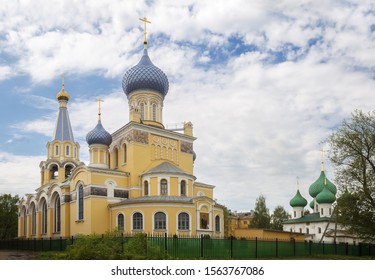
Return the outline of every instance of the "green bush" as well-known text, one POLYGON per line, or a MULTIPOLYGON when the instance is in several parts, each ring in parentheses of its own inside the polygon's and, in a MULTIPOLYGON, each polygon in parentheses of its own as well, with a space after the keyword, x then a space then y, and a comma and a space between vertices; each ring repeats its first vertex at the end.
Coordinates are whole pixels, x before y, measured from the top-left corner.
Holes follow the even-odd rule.
POLYGON ((133 237, 129 238, 127 242, 124 245, 124 258, 127 259, 143 260, 144 259, 164 259, 168 258, 167 254, 160 248, 156 246, 151 246, 148 244, 147 235, 142 233, 138 233, 133 237))
POLYGON ((108 233, 103 236, 98 235, 94 234, 86 236, 78 236, 74 241, 73 245, 69 245, 66 251, 67 255, 67 259, 76 260, 109 260, 122 259, 123 257, 122 238, 119 238, 117 233, 116 232, 112 233, 108 233))
POLYGON ((136 260, 157 259, 166 259, 168 257, 164 250, 158 246, 151 246, 148 242, 147 236, 141 233, 129 238, 124 238, 116 231, 102 235, 98 235, 94 234, 85 236, 84 235, 76 236, 73 244, 68 246, 65 252, 62 252, 54 256, 54 254, 48 254, 40 255, 39 259, 59 259, 82 260, 109 260, 132 259, 136 260))

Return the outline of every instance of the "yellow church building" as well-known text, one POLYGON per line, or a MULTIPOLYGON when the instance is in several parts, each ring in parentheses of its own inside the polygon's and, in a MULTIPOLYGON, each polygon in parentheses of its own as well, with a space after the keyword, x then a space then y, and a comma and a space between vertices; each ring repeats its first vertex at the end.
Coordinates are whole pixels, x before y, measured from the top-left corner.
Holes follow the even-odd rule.
POLYGON ((63 84, 61 91, 56 95, 59 106, 56 125, 52 141, 47 143, 47 158, 40 163, 41 182, 35 193, 26 195, 19 205, 18 238, 65 238, 82 234, 100 234, 117 229, 125 233, 133 234, 141 232, 153 235, 165 234, 183 236, 191 236, 208 235, 219 238, 224 237, 224 224, 223 207, 214 201, 214 186, 196 181, 194 174, 194 165, 195 155, 193 148, 194 137, 192 123, 184 122, 183 133, 166 129, 163 123, 163 102, 169 88, 168 79, 164 72, 151 62, 147 49, 147 41, 145 37, 143 54, 138 64, 126 71, 122 81, 122 86, 128 100, 129 112, 129 122, 111 134, 105 130, 101 123, 100 100, 99 105, 98 124, 86 135, 90 157, 88 165, 80 161, 80 146, 74 139, 67 107, 70 97, 63 84))

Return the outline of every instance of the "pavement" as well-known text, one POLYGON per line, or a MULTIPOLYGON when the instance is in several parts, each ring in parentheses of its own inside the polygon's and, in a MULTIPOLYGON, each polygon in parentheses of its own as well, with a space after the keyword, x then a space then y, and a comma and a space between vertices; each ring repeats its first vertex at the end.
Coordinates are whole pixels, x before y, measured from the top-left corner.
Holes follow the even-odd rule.
POLYGON ((31 260, 35 259, 35 253, 31 251, 25 251, 7 250, 0 250, 0 260, 31 260))

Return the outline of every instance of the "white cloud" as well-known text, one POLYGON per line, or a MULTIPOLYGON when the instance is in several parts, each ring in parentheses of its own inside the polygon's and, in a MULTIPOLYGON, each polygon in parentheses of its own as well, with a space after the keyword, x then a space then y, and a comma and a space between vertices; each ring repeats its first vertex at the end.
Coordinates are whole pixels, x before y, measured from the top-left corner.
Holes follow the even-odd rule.
MULTIPOLYGON (((215 5, 202 1, 170 1, 154 1, 149 6, 141 1, 111 1, 111 5, 89 1, 80 1, 70 6, 68 1, 49 3, 30 15, 31 4, 23 3, 16 7, 10 0, 0 10, 4 18, 0 25, 0 34, 5 34, 1 44, 6 52, 15 54, 18 58, 14 68, 30 75, 35 83, 47 81, 64 72, 78 76, 94 72, 98 75, 118 78, 119 82, 125 70, 138 62, 141 56, 142 34, 138 18, 146 15, 153 22, 149 26, 149 54, 154 64, 161 68, 170 78, 170 90, 164 102, 164 124, 193 121, 195 134, 198 138, 195 144, 197 155, 195 170, 198 180, 217 185, 215 194, 219 201, 234 209, 252 209, 257 195, 264 194, 271 209, 278 204, 286 206, 296 190, 296 175, 301 178, 301 192, 309 200, 307 188, 319 175, 321 142, 343 118, 347 118, 354 109, 371 110, 375 83, 373 79, 375 36, 370 28, 375 19, 370 0, 352 6, 350 2, 324 1, 281 1, 215 1, 215 5), (228 43, 234 37, 255 46, 251 52, 239 40, 235 48, 228 43), (220 51, 229 57, 221 63, 217 63, 214 51, 220 51)), ((81 98, 82 92, 76 92, 74 101, 69 102, 69 112, 75 136, 81 143, 81 158, 87 160, 86 133, 96 126, 97 105, 94 96, 91 101, 81 98)), ((125 95, 121 91, 113 90, 104 95, 102 123, 109 132, 114 132, 128 121, 128 107, 125 95)), ((51 137, 55 124, 56 112, 47 111, 40 118, 24 121, 16 126, 21 132, 34 131, 51 137)), ((11 68, 0 68, 0 78, 8 79, 11 68)), ((48 100, 43 107, 51 109, 51 104, 48 100)), ((328 164, 328 174, 332 179, 333 173, 328 164)))
POLYGON ((0 193, 10 193, 13 195, 17 194, 21 196, 25 195, 27 193, 33 193, 35 189, 39 187, 40 174, 39 165, 40 161, 44 160, 44 157, 40 156, 34 156, 16 155, 1 151, 0 152, 0 193))
POLYGON ((12 75, 12 71, 11 67, 7 66, 0 65, 0 81, 3 80, 10 78, 12 75))

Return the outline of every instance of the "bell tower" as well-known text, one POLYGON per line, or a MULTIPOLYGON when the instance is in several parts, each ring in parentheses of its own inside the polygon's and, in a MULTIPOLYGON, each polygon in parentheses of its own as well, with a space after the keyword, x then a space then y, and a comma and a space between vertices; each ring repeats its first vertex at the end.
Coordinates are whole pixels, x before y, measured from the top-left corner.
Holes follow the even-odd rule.
POLYGON ((64 82, 64 78, 62 75, 62 87, 56 96, 59 106, 55 128, 53 135, 52 141, 47 143, 47 160, 40 163, 41 173, 41 186, 51 182, 63 182, 69 177, 73 169, 80 163, 79 158, 79 149, 80 147, 78 143, 74 141, 74 138, 69 117, 67 106, 70 97, 69 93, 65 90, 64 82))

